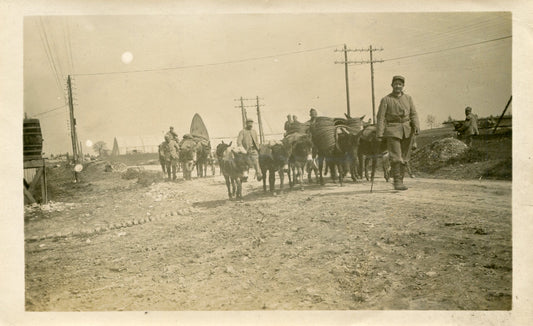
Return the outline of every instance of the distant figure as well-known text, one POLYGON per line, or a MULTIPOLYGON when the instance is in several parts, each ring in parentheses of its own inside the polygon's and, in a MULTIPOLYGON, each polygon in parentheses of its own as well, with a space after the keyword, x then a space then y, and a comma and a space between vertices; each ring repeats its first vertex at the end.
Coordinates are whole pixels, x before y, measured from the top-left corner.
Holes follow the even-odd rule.
POLYGON ((287 115, 287 120, 284 125, 285 135, 287 134, 289 129, 290 129, 290 126, 292 122, 292 117, 289 113, 289 115, 287 115))
POLYGON ((171 173, 172 175, 172 180, 176 180, 177 176, 176 177, 178 158, 179 148, 177 142, 169 135, 165 135, 165 141, 161 145, 163 150, 165 161, 165 169, 169 180, 171 180, 171 173))
POLYGON ((411 97, 403 92, 405 82, 405 78, 401 76, 394 76, 391 85, 393 89, 392 93, 382 98, 377 116, 377 125, 376 140, 381 141, 382 137, 386 138, 388 151, 390 156, 391 166, 391 170, 393 177, 395 190, 407 190, 407 187, 403 184, 403 180, 412 144, 411 140, 414 135, 418 135, 419 131, 419 121, 415 106, 411 97))
MULTIPOLYGON (((309 112, 310 119, 306 122, 309 126, 308 133, 311 134, 311 128, 316 122, 317 116, 317 112, 315 108, 311 108, 309 112)), ((316 163, 314 160, 317 157, 318 151, 315 145, 312 148, 312 152, 313 164, 311 164, 307 165, 313 169, 317 168, 316 163)), ((308 171, 308 176, 310 176, 310 171, 308 171)))
POLYGON ((172 139, 177 142, 178 142, 178 134, 174 132, 174 127, 170 126, 168 131, 165 136, 167 136, 167 135, 172 139))
POLYGON ((292 120, 293 123, 297 123, 298 122, 297 117, 298 116, 294 115, 292 117, 293 122, 292 120))
POLYGON ((470 147, 472 144, 472 140, 474 135, 479 135, 477 120, 478 120, 477 115, 473 114, 472 112, 472 108, 470 107, 466 107, 465 110, 465 121, 462 127, 458 129, 458 132, 463 135, 465 139, 464 141, 466 145, 470 147))
POLYGON ((309 112, 310 120, 308 122, 310 127, 311 126, 316 122, 317 115, 317 113, 316 109, 312 108, 311 108, 309 112))
MULTIPOLYGON (((262 174, 260 169, 258 160, 259 156, 259 145, 257 132, 253 129, 253 125, 254 121, 251 119, 247 119, 245 128, 239 132, 237 140, 237 146, 242 146, 247 152, 249 158, 253 165, 256 175, 257 180, 260 181, 262 180, 262 174)), ((247 178, 247 173, 246 173, 243 180, 244 182, 247 178)))
POLYGON ((163 174, 167 173, 166 172, 166 168, 165 149, 165 141, 158 146, 159 160, 162 170, 163 174))

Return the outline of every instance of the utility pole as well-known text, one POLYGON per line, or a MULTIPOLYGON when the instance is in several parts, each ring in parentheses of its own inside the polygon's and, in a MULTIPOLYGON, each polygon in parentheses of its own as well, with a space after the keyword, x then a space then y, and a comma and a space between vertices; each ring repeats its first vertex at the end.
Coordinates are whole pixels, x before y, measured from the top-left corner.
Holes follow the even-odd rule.
POLYGON ((371 75, 371 80, 372 100, 372 108, 373 120, 372 120, 374 124, 376 123, 375 104, 374 85, 374 76, 373 63, 374 63, 372 55, 373 52, 372 45, 370 45, 369 48, 370 61, 371 75))
POLYGON ((76 124, 76 120, 74 116, 74 111, 72 93, 72 92, 71 78, 69 74, 67 81, 68 100, 69 104, 70 127, 71 134, 71 138, 73 153, 73 159, 76 164, 78 160, 77 138, 75 128, 76 124))
MULTIPOLYGON (((72 76, 68 75, 67 84, 68 95, 69 109, 71 136, 72 145, 73 153, 73 158, 74 164, 78 164, 78 143, 76 131, 76 120, 74 116, 74 109, 73 105, 72 88, 71 77, 72 76)), ((76 182, 80 181, 78 177, 78 172, 75 171, 74 174, 76 182)), ((81 149, 81 144, 80 147, 81 149)))
POLYGON ((264 106, 259 104, 259 98, 257 95, 256 98, 257 115, 258 119, 259 131, 260 143, 263 144, 264 142, 264 135, 262 123, 260 111, 260 106, 264 106))
POLYGON ((235 106, 235 108, 240 108, 241 110, 242 121, 243 129, 245 128, 247 118, 246 116, 246 112, 244 104, 244 100, 241 96, 240 99, 235 99, 235 101, 240 101, 240 106, 235 106))
POLYGON ((344 53, 344 62, 335 62, 335 64, 344 63, 345 67, 345 79, 346 91, 347 111, 347 115, 350 116, 350 106, 349 87, 348 68, 348 63, 347 54, 348 50, 346 44, 344 44, 344 46, 343 50, 337 50, 336 48, 335 52, 343 51, 344 53))
MULTIPOLYGON (((375 111, 375 107, 374 84, 374 71, 373 64, 383 62, 383 60, 374 60, 372 55, 374 51, 383 51, 382 47, 379 49, 373 48, 371 44, 367 49, 363 48, 359 49, 347 49, 345 45, 343 50, 335 50, 335 52, 343 51, 345 56, 345 61, 341 62, 335 62, 336 64, 341 63, 345 63, 345 73, 347 77, 347 64, 361 64, 370 63, 371 71, 371 78, 372 100, 372 107, 373 123, 375 123, 376 118, 375 111), (361 61, 347 61, 347 52, 369 52, 370 56, 370 61, 365 60, 361 61)), ((349 114, 349 98, 348 100, 348 116, 349 114)), ((348 81, 346 81, 346 84, 348 88, 348 81)), ((348 89, 347 94, 348 96, 348 89)))
POLYGON ((259 129, 259 135, 260 139, 259 140, 261 144, 264 142, 264 135, 262 123, 260 110, 260 106, 265 106, 258 103, 260 99, 257 95, 256 98, 246 98, 240 97, 239 99, 235 99, 235 101, 240 101, 240 106, 236 106, 236 108, 241 108, 243 123, 243 128, 245 128, 246 124, 247 117, 246 112, 246 108, 250 107, 254 107, 257 109, 257 113, 259 129), (246 105, 245 106, 244 101, 250 101, 252 100, 256 101, 256 104, 252 105, 246 105))

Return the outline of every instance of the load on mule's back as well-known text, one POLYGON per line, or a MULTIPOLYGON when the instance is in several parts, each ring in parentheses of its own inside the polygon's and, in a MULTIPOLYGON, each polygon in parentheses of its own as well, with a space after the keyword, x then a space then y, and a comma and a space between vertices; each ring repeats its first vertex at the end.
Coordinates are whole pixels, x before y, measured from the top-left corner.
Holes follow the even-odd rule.
POLYGON ((182 165, 183 174, 184 180, 191 180, 191 172, 194 168, 197 156, 197 144, 193 138, 190 134, 185 134, 179 145, 180 151, 179 159, 182 165))
POLYGON ((248 152, 242 147, 231 147, 232 141, 228 145, 223 142, 216 147, 216 153, 220 168, 225 180, 229 198, 231 201, 234 197, 237 199, 242 200, 242 181, 244 176, 244 172, 248 170, 249 166, 248 152))
POLYGON ((336 172, 338 172, 338 179, 341 185, 345 174, 349 169, 352 173, 352 177, 355 181, 355 169, 357 157, 357 151, 358 137, 362 124, 362 118, 352 118, 346 115, 346 119, 342 118, 317 117, 310 129, 313 142, 317 149, 318 153, 319 173, 320 183, 324 184, 322 173, 324 161, 326 162, 326 168, 330 170, 332 181, 336 182, 336 172))
POLYGON ((211 151, 211 144, 209 139, 209 135, 206 127, 202 119, 197 112, 193 117, 190 128, 190 134, 192 138, 196 144, 196 157, 194 161, 194 165, 196 166, 197 174, 198 177, 206 176, 206 172, 207 166, 209 159, 209 155, 211 151))
MULTIPOLYGON (((311 137, 309 131, 310 125, 313 120, 310 120, 304 123, 300 123, 295 116, 288 115, 285 125, 286 132, 282 141, 289 155, 289 167, 288 172, 289 182, 291 189, 296 183, 300 183, 300 187, 303 191, 303 174, 307 167, 311 170, 314 170, 318 177, 318 173, 313 155, 313 145, 311 141, 311 137)), ((309 179, 310 181, 310 170, 309 172, 309 179)), ((315 109, 311 109, 312 112, 315 109)))

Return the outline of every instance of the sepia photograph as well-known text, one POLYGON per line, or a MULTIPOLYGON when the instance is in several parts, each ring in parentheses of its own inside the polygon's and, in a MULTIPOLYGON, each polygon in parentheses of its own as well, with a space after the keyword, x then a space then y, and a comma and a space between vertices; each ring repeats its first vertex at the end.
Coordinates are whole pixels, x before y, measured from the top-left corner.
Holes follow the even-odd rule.
MULTIPOLYGON (((458 313, 442 324, 462 324, 463 312, 493 313, 492 323, 509 325, 518 299, 516 269, 517 245, 515 207, 531 180, 515 196, 517 132, 518 109, 513 110, 516 28, 513 10, 481 10, 435 11, 235 11, 66 13, 32 12, 20 16, 20 108, 14 120, 19 126, 20 157, 15 166, 24 182, 15 187, 20 207, 20 247, 23 312, 130 312, 273 313, 311 313, 299 321, 277 320, 275 324, 313 324, 313 313, 345 312, 342 324, 366 324, 349 313, 458 313)), ((522 145, 528 158, 532 145, 522 145)), ((314 322, 329 320, 322 314, 314 322)), ((400 318, 398 324, 411 324, 400 318)))

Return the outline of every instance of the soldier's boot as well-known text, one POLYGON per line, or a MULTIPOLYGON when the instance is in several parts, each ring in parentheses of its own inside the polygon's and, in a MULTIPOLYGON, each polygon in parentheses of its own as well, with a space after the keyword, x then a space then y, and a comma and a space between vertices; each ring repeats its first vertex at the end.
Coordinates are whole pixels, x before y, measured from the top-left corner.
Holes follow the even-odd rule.
POLYGON ((403 183, 403 179, 401 170, 401 166, 404 165, 400 162, 393 162, 395 163, 391 163, 391 170, 393 177, 393 185, 395 190, 407 190, 407 188, 403 183))
POLYGON ((407 190, 408 188, 403 183, 404 177, 407 170, 407 163, 401 163, 400 166, 400 177, 401 183, 405 189, 403 190, 407 190))

